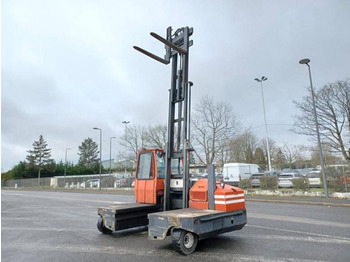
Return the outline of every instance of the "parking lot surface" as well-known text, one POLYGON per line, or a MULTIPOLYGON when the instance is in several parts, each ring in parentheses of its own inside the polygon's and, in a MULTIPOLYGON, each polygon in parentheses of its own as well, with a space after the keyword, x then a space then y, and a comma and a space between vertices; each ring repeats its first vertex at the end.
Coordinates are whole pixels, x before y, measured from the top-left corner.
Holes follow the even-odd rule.
POLYGON ((2 212, 2 261, 10 262, 33 261, 144 261, 236 261, 350 261, 350 207, 297 204, 255 202, 247 201, 248 223, 243 230, 228 233, 199 242, 196 252, 189 256, 183 256, 177 253, 172 247, 170 237, 163 241, 152 241, 147 239, 147 228, 143 227, 114 233, 110 235, 102 235, 96 230, 97 214, 97 207, 112 205, 116 203, 134 202, 134 197, 130 195, 96 194, 60 192, 28 191, 2 190, 1 194, 2 212))

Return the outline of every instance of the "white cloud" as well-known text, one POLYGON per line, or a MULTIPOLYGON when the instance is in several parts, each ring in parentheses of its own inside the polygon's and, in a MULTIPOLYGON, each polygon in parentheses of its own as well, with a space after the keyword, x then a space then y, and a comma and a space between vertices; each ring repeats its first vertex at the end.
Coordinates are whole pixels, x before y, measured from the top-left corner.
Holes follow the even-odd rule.
MULTIPOLYGON (((221 1, 179 1, 175 2, 157 1, 23 1, 2 1, 2 164, 4 171, 22 160, 34 141, 43 133, 57 161, 63 158, 65 147, 75 148, 69 152, 71 159, 77 159, 77 147, 85 138, 91 137, 98 142, 99 136, 91 127, 98 126, 104 130, 103 148, 108 149, 109 136, 122 136, 124 119, 136 124, 157 124, 166 122, 168 106, 168 90, 170 86, 170 66, 164 66, 135 51, 132 46, 137 45, 160 56, 164 55, 164 46, 148 34, 152 31, 164 36, 168 26, 177 27, 189 26, 194 28, 193 45, 190 51, 190 80, 194 82, 193 93, 193 106, 206 94, 218 100, 229 102, 246 127, 257 127, 263 124, 261 93, 259 85, 252 79, 264 75, 269 78, 264 84, 266 111, 270 136, 279 144, 290 142, 305 143, 305 137, 288 132, 295 109, 292 101, 305 96, 308 77, 306 68, 298 64, 299 58, 310 57, 315 87, 318 87, 329 82, 349 77, 350 39, 348 32, 350 21, 348 14, 350 3, 346 1, 221 1)), ((265 134, 263 128, 255 128, 256 134, 262 138, 265 134)), ((107 158, 109 154, 106 149, 102 157, 107 158)))

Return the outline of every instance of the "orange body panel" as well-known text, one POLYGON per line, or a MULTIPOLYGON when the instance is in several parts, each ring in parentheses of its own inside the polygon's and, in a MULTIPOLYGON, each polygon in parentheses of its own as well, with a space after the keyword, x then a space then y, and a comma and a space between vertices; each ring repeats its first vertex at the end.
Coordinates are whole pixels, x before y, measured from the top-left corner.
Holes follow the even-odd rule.
POLYGON ((136 180, 135 183, 135 193, 136 201, 137 203, 141 203, 156 204, 156 198, 155 181, 153 180, 136 180))
MULTIPOLYGON (((140 154, 145 153, 150 153, 151 151, 152 157, 152 161, 150 169, 150 178, 146 179, 139 179, 136 177, 138 172, 136 168, 135 177, 135 188, 134 186, 135 198, 137 203, 153 204, 161 204, 156 202, 160 199, 156 196, 162 195, 164 191, 164 179, 158 178, 157 169, 156 154, 155 156, 157 150, 146 149, 138 152, 138 162, 140 154)), ((139 167, 139 163, 137 162, 137 167, 139 167)))
POLYGON ((189 195, 190 193, 189 200, 189 206, 190 208, 199 209, 207 209, 209 208, 208 195, 207 190, 208 192, 208 184, 206 179, 199 179, 195 184, 190 190, 189 195))
POLYGON ((214 196, 215 202, 215 210, 228 212, 226 211, 232 211, 236 210, 243 209, 245 208, 245 204, 244 191, 240 188, 229 185, 224 185, 223 189, 218 183, 216 188, 214 196))
MULTIPOLYGON (((215 206, 215 210, 228 212, 229 211, 239 210, 245 208, 245 204, 244 191, 240 188, 228 185, 221 187, 220 183, 216 183, 216 189, 214 193, 215 206)), ((208 209, 209 205, 208 198, 208 179, 199 179, 192 187, 190 190, 190 194, 189 207, 197 209, 208 209)))

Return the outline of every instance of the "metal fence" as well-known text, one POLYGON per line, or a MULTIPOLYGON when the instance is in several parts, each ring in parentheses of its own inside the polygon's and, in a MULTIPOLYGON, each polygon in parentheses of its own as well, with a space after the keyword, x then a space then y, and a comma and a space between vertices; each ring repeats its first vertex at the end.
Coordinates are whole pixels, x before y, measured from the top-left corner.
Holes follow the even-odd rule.
POLYGON ((133 187, 133 173, 124 173, 122 174, 111 174, 113 175, 105 174, 101 174, 101 181, 99 174, 86 175, 72 176, 59 176, 47 178, 40 178, 40 180, 37 178, 26 179, 8 180, 2 181, 1 186, 7 188, 33 188, 37 187, 60 188, 94 188, 98 189, 101 182, 101 184, 101 188, 108 188, 133 187))
POLYGON ((22 187, 39 187, 37 186, 45 187, 49 187, 51 182, 51 178, 41 178, 39 181, 38 178, 33 178, 31 179, 26 179, 8 180, 2 181, 2 187, 15 187, 13 188, 22 187))

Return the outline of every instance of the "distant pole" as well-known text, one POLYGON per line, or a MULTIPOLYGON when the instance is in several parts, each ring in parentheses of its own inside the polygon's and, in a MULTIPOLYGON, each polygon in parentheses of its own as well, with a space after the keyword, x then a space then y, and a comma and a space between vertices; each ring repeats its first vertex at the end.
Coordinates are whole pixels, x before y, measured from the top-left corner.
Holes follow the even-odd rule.
POLYGON ((261 79, 255 78, 255 80, 261 84, 262 99, 263 105, 264 121, 265 125, 266 139, 267 155, 268 159, 268 163, 269 171, 273 170, 272 169, 271 164, 270 151, 269 144, 268 131, 266 117, 265 107, 264 98, 263 85, 263 81, 265 81, 268 79, 264 76, 262 76, 261 79))
MULTIPOLYGON (((125 133, 125 140, 126 138, 127 124, 131 123, 129 122, 131 121, 124 121, 121 123, 125 124, 125 131, 124 129, 125 133)), ((127 147, 125 144, 125 162, 124 160, 125 164, 125 177, 126 175, 126 159, 127 147)))
POLYGON ((64 188, 66 184, 66 174, 67 160, 67 151, 71 149, 72 148, 66 148, 65 151, 65 162, 64 177, 64 188))
POLYGON ((325 173, 324 160, 323 152, 321 144, 320 136, 319 127, 316 110, 315 95, 313 85, 312 83, 311 70, 309 65, 310 59, 303 59, 298 62, 301 64, 306 64, 308 67, 309 76, 310 82, 311 94, 313 106, 313 110, 314 118, 316 129, 318 145, 320 158, 321 167, 321 171, 323 179, 324 189, 325 197, 327 198, 329 197, 328 193, 328 189, 327 184, 325 173))
POLYGON ((101 185, 102 179, 101 181, 102 165, 102 129, 100 128, 95 127, 92 129, 97 130, 101 131, 100 132, 100 158, 99 173, 99 190, 101 190, 101 185))
POLYGON ((111 157, 112 153, 112 139, 115 139, 117 137, 110 137, 110 164, 109 173, 111 177, 111 169, 112 155, 111 157))

